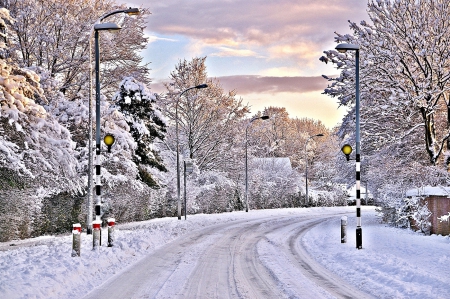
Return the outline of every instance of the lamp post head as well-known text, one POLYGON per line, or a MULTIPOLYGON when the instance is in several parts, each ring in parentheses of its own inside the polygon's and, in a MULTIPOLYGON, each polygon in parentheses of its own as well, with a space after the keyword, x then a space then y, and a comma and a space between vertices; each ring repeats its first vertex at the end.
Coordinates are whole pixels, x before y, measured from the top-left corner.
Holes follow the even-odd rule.
POLYGON ((321 133, 314 136, 320 137, 323 137, 325 135, 321 133))
POLYGON ((203 84, 195 86, 196 89, 201 89, 206 88, 209 86, 206 84, 203 84))
POLYGON ((140 12, 139 8, 131 8, 130 6, 130 8, 124 11, 124 13, 127 13, 129 15, 139 15, 140 13, 140 12))
POLYGON ((340 44, 336 46, 335 49, 341 53, 344 53, 348 51, 349 50, 354 50, 358 51, 360 49, 359 45, 351 44, 340 44))
POLYGON ((270 118, 268 115, 263 115, 265 116, 256 117, 252 118, 249 123, 249 124, 256 120, 262 119, 260 120, 266 120, 270 118))
POLYGON ((347 161, 349 161, 350 155, 352 151, 352 147, 348 144, 345 144, 341 149, 341 150, 344 154, 346 157, 347 161))
POLYGON ((94 26, 94 30, 97 31, 104 31, 102 30, 111 31, 116 31, 121 29, 121 27, 114 23, 108 22, 109 23, 105 23, 95 24, 94 26))
POLYGON ((104 137, 104 143, 107 145, 108 151, 109 154, 111 152, 111 148, 115 141, 115 139, 114 135, 107 133, 104 137))

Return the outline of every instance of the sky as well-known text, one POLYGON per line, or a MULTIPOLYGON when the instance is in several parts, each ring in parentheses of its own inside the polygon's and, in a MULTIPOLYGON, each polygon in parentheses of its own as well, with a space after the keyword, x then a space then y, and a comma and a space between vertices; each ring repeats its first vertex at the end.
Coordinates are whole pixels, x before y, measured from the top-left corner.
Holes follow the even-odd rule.
POLYGON ((348 19, 358 23, 362 20, 369 20, 366 12, 367 0, 248 0, 244 1, 232 0, 166 0, 162 1, 150 0, 128 0, 127 5, 131 7, 142 7, 150 9, 152 15, 148 17, 145 33, 149 38, 150 43, 143 53, 145 62, 150 62, 152 83, 150 87, 155 93, 164 91, 161 83, 168 80, 169 74, 180 60, 206 56, 206 61, 208 76, 218 79, 225 91, 235 90, 244 103, 250 104, 252 114, 269 106, 285 107, 293 119, 306 117, 321 120, 327 127, 331 128, 340 123, 345 112, 344 108, 338 108, 337 100, 321 94, 329 83, 321 75, 337 75, 338 71, 331 65, 318 61, 324 50, 335 48, 334 31, 342 34, 351 33, 348 24, 348 19))

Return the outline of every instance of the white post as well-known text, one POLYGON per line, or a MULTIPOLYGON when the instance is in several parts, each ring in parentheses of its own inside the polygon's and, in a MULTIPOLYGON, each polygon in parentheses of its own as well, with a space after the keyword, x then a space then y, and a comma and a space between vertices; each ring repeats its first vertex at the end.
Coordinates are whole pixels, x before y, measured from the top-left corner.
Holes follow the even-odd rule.
POLYGON ((73 224, 73 228, 72 233, 73 233, 72 252, 72 257, 80 256, 81 238, 81 224, 77 223, 78 224, 73 224))
POLYGON ((114 218, 110 218, 107 220, 108 224, 108 247, 113 247, 114 243, 115 225, 115 220, 114 218))
POLYGON ((97 248, 101 246, 101 225, 102 221, 100 220, 96 220, 94 221, 93 222, 93 250, 99 249, 97 248))
POLYGON ((347 216, 342 216, 341 219, 341 243, 346 243, 347 241, 347 236, 346 232, 347 224, 347 216))

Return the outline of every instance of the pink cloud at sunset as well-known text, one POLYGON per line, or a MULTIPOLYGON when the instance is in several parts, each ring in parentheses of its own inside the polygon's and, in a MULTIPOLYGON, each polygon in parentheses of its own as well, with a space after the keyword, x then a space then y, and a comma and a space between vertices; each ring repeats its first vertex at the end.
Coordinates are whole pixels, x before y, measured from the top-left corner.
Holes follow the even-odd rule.
POLYGON ((321 94, 328 82, 320 76, 324 74, 335 74, 339 72, 331 65, 326 65, 318 60, 323 51, 334 48, 334 32, 350 33, 348 20, 359 21, 369 19, 365 11, 367 4, 366 0, 335 0, 329 1, 297 0, 249 0, 245 1, 229 0, 167 0, 163 1, 149 0, 130 0, 127 5, 148 7, 153 14, 148 18, 147 35, 153 39, 144 54, 146 61, 151 62, 153 84, 152 89, 159 91, 160 82, 166 81, 170 73, 179 60, 207 56, 206 62, 209 76, 218 78, 226 90, 236 90, 238 95, 250 103, 256 109, 262 102, 267 106, 278 106, 283 103, 289 106, 291 117, 315 117, 332 126, 341 120, 342 112, 338 112, 336 101, 321 94), (327 112, 321 115, 319 110, 311 108, 310 101, 316 101, 316 106, 327 104, 327 112), (280 101, 280 95, 289 100, 280 101), (303 108, 296 110, 296 105, 303 108), (304 104, 308 97, 308 105, 304 104))
POLYGON ((239 95, 243 95, 251 93, 276 93, 280 92, 301 93, 316 91, 322 91, 327 85, 327 81, 322 77, 280 77, 241 75, 235 76, 227 76, 218 78, 218 79, 225 90, 236 90, 239 95))

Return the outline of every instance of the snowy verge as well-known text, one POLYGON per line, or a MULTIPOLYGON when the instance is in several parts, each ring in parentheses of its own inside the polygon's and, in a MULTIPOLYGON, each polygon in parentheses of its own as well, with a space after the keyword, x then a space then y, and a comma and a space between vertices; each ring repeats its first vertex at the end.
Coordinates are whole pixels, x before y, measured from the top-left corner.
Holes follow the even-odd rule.
POLYGON ((247 212, 238 212, 219 214, 207 214, 188 215, 187 220, 174 218, 164 218, 141 222, 131 223, 116 226, 115 239, 115 246, 111 248, 106 247, 107 230, 102 231, 102 245, 97 252, 92 250, 92 235, 81 234, 81 257, 71 257, 72 247, 72 235, 56 237, 46 237, 7 243, 0 247, 5 251, 0 251, 0 297, 9 299, 20 298, 80 298, 111 277, 165 244, 191 232, 209 226, 239 220, 292 215, 311 215, 324 214, 333 215, 338 212, 349 211, 347 206, 337 208, 327 208, 256 210, 247 212), (17 246, 9 246, 13 243, 17 246))
POLYGON ((82 233, 81 257, 71 257, 72 236, 46 237, 15 242, 18 246, 0 245, 4 251, 0 251, 0 297, 12 299, 17 298, 81 298, 114 275, 124 270, 158 248, 193 231, 218 224, 247 219, 251 220, 263 217, 326 215, 336 215, 340 213, 348 213, 348 243, 340 244, 340 215, 316 226, 309 231, 302 240, 303 244, 315 259, 332 271, 359 288, 380 298, 447 298, 450 287, 450 278, 448 274, 450 258, 450 242, 447 237, 437 236, 424 236, 410 231, 392 228, 379 223, 373 207, 362 207, 363 250, 357 250, 355 244, 355 207, 336 207, 330 208, 291 209, 267 210, 206 215, 187 216, 187 221, 174 218, 163 218, 142 222, 117 225, 115 246, 111 248, 106 247, 106 231, 103 231, 103 246, 97 251, 92 251, 92 237, 82 233))
POLYGON ((363 250, 356 249, 356 213, 348 214, 347 235, 347 243, 340 244, 340 218, 335 218, 317 225, 306 234, 302 241, 310 254, 325 267, 364 291, 380 298, 447 298, 450 294, 450 278, 448 274, 450 269, 450 241, 448 237, 432 235, 426 236, 407 230, 390 227, 380 223, 373 208, 365 208, 362 212, 362 228, 363 250))

